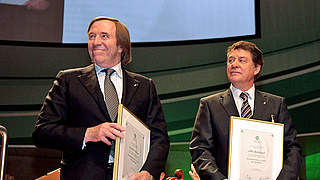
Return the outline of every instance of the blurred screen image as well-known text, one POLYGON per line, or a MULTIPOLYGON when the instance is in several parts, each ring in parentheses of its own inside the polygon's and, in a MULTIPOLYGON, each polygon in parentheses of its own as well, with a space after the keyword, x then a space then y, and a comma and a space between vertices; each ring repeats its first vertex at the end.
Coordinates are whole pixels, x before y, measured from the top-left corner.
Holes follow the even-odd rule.
POLYGON ((81 0, 74 1, 68 0, 0 0, 0 26, 5 28, 0 29, 0 40, 13 41, 42 42, 62 43, 66 44, 71 43, 79 44, 83 43, 87 43, 87 28, 89 23, 94 17, 101 16, 106 16, 116 18, 127 25, 129 29, 132 42, 161 42, 214 39, 254 35, 257 33, 256 24, 256 18, 255 1, 249 0, 238 1, 234 0, 215 1, 209 0, 194 1, 178 0, 159 0, 155 1, 139 0, 125 0, 121 1, 111 0, 97 0, 93 1, 81 0))

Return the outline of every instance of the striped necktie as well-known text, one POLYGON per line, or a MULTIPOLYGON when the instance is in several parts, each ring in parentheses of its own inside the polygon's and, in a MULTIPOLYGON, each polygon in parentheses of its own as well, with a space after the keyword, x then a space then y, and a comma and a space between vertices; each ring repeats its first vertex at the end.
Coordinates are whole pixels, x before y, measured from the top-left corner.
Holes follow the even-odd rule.
POLYGON ((241 117, 246 118, 251 118, 252 116, 252 111, 250 106, 248 102, 248 94, 246 92, 242 92, 240 95, 240 97, 243 101, 243 103, 241 109, 241 117))

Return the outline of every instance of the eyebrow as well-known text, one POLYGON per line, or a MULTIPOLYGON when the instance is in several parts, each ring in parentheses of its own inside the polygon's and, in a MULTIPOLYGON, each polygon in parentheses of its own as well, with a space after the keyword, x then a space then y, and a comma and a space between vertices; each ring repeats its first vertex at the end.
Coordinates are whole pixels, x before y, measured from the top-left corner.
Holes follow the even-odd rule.
MULTIPOLYGON (((237 58, 248 58, 245 56, 240 56, 237 58)), ((232 57, 236 57, 231 55, 229 56, 228 57, 228 58, 232 57)))
POLYGON ((105 34, 112 35, 110 33, 106 32, 95 33, 91 31, 90 32, 89 30, 88 35, 93 34, 105 34))

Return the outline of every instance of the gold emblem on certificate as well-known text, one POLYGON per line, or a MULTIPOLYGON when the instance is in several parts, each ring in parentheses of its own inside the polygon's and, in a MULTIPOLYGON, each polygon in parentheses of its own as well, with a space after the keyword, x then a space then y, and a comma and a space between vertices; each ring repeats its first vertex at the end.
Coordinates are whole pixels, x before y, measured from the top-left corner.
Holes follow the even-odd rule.
POLYGON ((240 162, 242 167, 240 173, 240 179, 246 180, 272 180, 272 162, 271 155, 273 147, 272 146, 272 139, 273 135, 271 133, 261 132, 245 129, 241 129, 241 133, 240 154, 241 154, 239 163, 240 162))

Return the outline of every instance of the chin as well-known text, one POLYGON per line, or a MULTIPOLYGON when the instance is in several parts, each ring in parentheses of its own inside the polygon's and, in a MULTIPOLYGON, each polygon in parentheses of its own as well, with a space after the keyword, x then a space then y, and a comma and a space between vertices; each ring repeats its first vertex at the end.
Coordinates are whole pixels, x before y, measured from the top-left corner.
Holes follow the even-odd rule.
POLYGON ((232 84, 237 84, 242 82, 244 81, 240 78, 229 78, 229 82, 234 83, 232 84))
POLYGON ((93 60, 94 58, 94 62, 101 62, 99 63, 106 61, 104 60, 106 59, 101 56, 94 56, 93 60))
POLYGON ((235 81, 239 81, 241 79, 239 77, 235 76, 228 76, 228 80, 231 82, 235 81))

